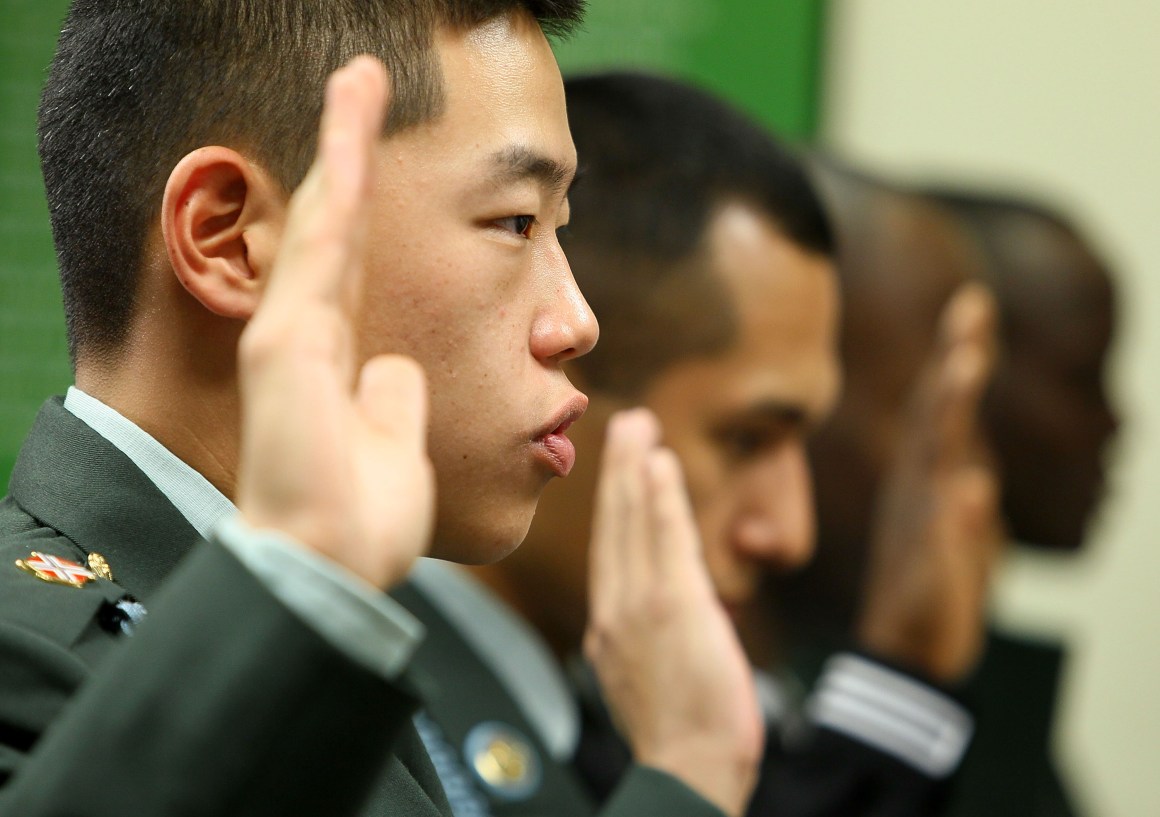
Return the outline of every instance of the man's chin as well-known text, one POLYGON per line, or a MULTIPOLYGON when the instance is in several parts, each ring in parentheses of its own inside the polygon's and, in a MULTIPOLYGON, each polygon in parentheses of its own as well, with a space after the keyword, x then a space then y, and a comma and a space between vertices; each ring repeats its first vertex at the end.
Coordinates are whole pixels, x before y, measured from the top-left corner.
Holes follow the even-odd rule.
POLYGON ((506 524, 487 527, 475 525, 461 529, 444 531, 437 524, 429 556, 466 565, 486 565, 494 563, 506 557, 516 550, 526 537, 531 524, 531 513, 524 520, 509 520, 506 524))

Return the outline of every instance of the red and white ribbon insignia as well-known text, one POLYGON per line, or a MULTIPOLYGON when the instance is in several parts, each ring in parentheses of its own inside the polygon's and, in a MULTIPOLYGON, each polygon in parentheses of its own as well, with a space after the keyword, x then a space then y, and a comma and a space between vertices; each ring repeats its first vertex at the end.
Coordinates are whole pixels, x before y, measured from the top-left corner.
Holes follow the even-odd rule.
POLYGON ((82 587, 88 582, 96 580, 96 575, 81 564, 55 556, 42 554, 34 551, 27 560, 16 560, 15 564, 19 568, 41 580, 49 583, 65 585, 78 588, 82 587))

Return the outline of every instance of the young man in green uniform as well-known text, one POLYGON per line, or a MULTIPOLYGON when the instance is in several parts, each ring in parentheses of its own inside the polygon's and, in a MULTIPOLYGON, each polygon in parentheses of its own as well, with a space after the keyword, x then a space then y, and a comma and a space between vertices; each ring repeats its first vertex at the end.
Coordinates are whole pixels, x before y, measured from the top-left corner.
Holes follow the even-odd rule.
MULTIPOLYGON (((592 348, 598 330, 554 235, 568 219, 567 193, 575 168, 560 79, 543 30, 567 30, 581 14, 573 2, 76 2, 66 23, 41 107, 41 151, 59 258, 77 387, 45 406, 23 450, 2 509, 0 621, 0 814, 444 814, 450 808, 408 717, 424 691, 408 665, 422 628, 378 590, 398 583, 428 541, 437 557, 478 563, 501 558, 520 543, 545 483, 570 471, 574 452, 563 432, 585 407, 560 365, 592 348), (327 89, 318 166, 307 177, 326 76, 360 51, 377 55, 389 71, 364 58, 337 74, 327 89), (393 102, 381 127, 388 85, 393 102)), ((647 414, 629 414, 610 433, 606 486, 616 498, 602 513, 608 563, 655 552, 652 568, 612 571, 594 632, 608 645, 597 665, 618 680, 639 764, 614 809, 623 814, 739 814, 752 784, 762 736, 753 690, 692 541, 677 473, 647 414), (651 595, 669 600, 668 611, 630 603, 651 595), (717 651, 711 666, 696 661, 704 646, 717 651)))

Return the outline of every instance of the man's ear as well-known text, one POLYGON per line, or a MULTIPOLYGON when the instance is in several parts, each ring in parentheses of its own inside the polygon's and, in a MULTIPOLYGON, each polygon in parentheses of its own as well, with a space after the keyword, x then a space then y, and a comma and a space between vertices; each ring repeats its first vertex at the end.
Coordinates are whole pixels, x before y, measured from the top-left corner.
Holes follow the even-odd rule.
POLYGON ((282 187, 268 173, 227 147, 202 147, 185 156, 170 173, 163 197, 161 217, 162 235, 173 272, 186 290, 210 312, 228 318, 248 319, 255 310, 278 247, 287 199, 282 187))

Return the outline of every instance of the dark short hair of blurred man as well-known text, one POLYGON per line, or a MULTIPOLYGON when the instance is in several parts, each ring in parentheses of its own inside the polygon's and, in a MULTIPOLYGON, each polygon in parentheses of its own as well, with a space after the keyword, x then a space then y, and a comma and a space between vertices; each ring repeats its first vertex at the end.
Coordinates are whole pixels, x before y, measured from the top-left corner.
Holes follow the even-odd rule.
MULTIPOLYGON (((798 159, 749 119, 708 94, 673 81, 634 74, 609 74, 568 80, 569 113, 584 175, 572 198, 574 220, 564 240, 573 268, 602 323, 602 344, 585 360, 575 360, 567 370, 591 395, 589 413, 571 432, 581 458, 566 490, 547 489, 525 545, 513 558, 474 573, 541 633, 559 662, 570 662, 581 650, 588 610, 589 540, 597 472, 591 454, 598 451, 608 418, 625 406, 640 404, 656 412, 666 441, 681 461, 714 592, 753 652, 768 655, 767 630, 753 627, 766 574, 800 568, 814 553, 814 515, 805 441, 837 401, 841 376, 837 357, 838 283, 833 270, 834 246, 827 217, 798 159)), ((771 738, 766 774, 753 813, 854 814, 888 805, 921 814, 957 763, 969 732, 969 717, 956 703, 920 681, 863 656, 838 655, 814 702, 816 731, 790 751, 771 738), (890 734, 891 706, 899 701, 947 741, 936 748, 904 729, 890 734)), ((599 797, 605 794, 623 767, 614 732, 593 704, 586 675, 574 678, 585 704, 584 733, 563 705, 546 728, 562 736, 562 754, 576 752, 576 766, 599 797)))

